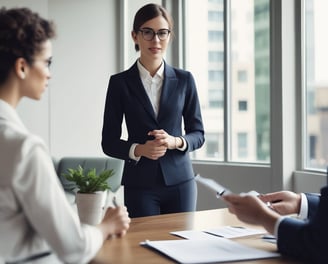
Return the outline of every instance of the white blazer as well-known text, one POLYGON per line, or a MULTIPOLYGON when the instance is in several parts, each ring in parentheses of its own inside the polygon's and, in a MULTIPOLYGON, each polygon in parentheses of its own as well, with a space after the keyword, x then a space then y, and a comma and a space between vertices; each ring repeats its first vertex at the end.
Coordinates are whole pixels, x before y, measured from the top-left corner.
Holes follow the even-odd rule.
POLYGON ((0 259, 8 262, 21 260, 40 253, 51 251, 52 258, 58 260, 51 263, 87 263, 93 258, 101 246, 103 240, 101 232, 93 226, 81 225, 77 215, 67 200, 57 176, 51 158, 43 141, 39 138, 29 133, 18 116, 14 108, 4 101, 0 99, 0 235, 0 259))

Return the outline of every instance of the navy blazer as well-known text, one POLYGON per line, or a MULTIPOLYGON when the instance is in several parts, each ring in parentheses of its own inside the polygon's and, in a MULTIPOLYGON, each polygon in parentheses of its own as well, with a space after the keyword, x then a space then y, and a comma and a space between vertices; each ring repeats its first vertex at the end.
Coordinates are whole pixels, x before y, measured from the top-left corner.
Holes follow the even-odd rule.
POLYGON ((192 73, 171 67, 165 63, 164 72, 164 77, 160 100, 158 116, 156 116, 148 96, 145 90, 141 80, 136 62, 131 68, 115 75, 111 76, 108 87, 104 115, 102 137, 102 147, 105 154, 117 158, 125 160, 122 181, 123 185, 143 187, 152 187, 154 176, 161 168, 166 185, 174 185, 191 179, 195 176, 189 156, 189 152, 200 148, 204 142, 204 132, 198 96, 192 73), (165 155, 157 160, 153 160, 143 157, 137 162, 130 159, 129 154, 130 147, 134 143, 138 143, 142 144, 151 139, 153 139, 146 134, 150 131, 156 129, 163 129, 169 134, 173 136, 183 136, 187 143, 187 147, 186 151, 174 150, 167 150, 165 155), (123 117, 124 117, 127 129, 127 139, 121 139, 123 117), (182 124, 184 124, 184 135, 182 132, 182 124))
POLYGON ((286 218, 280 223, 278 231, 278 248, 281 253, 287 256, 291 256, 310 263, 328 263, 328 245, 327 241, 328 235, 328 186, 321 189, 321 196, 307 196, 309 199, 309 206, 310 212, 308 220, 304 221, 292 218, 286 218))
POLYGON ((321 196, 317 193, 305 193, 306 197, 307 197, 308 205, 308 219, 310 219, 316 214, 319 203, 320 197, 321 196))

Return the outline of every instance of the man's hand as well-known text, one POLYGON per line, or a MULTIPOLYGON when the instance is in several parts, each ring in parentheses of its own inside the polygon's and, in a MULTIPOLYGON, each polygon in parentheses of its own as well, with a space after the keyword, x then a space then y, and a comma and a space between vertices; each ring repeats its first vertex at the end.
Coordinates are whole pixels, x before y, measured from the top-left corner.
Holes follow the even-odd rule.
POLYGON ((238 219, 249 224, 258 225, 262 225, 269 233, 273 233, 275 224, 279 217, 277 213, 272 210, 256 196, 247 194, 240 195, 232 194, 222 195, 222 197, 228 204, 229 211, 237 216, 238 219))
POLYGON ((275 211, 282 215, 295 214, 299 214, 300 210, 301 200, 301 195, 290 191, 280 191, 278 192, 277 192, 265 194, 260 195, 259 197, 263 202, 271 204, 268 206, 275 211))

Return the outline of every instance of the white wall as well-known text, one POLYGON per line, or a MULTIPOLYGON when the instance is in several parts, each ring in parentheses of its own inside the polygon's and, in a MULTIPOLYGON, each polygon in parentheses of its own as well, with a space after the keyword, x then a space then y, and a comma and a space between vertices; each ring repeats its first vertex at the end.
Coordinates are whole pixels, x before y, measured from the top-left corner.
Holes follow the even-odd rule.
POLYGON ((117 46, 116 37, 117 33, 115 1, 99 0, 95 1, 85 0, 66 1, 62 0, 49 0, 49 17, 54 20, 57 26, 58 38, 54 41, 53 60, 53 78, 50 89, 50 141, 51 153, 55 156, 95 156, 102 155, 101 140, 102 118, 107 87, 109 76, 117 71, 117 46))
POLYGON ((118 17, 116 4, 118 1, 99 0, 95 1, 87 0, 72 0, 68 1, 62 0, 24 0, 0 0, 1 6, 10 7, 26 6, 55 22, 57 30, 57 36, 53 43, 53 63, 51 67, 52 80, 48 89, 39 103, 25 98, 18 107, 18 111, 28 129, 42 137, 49 146, 52 155, 56 157, 69 156, 97 156, 104 155, 101 148, 101 135, 103 111, 109 75, 116 73, 119 69, 119 62, 117 49, 119 44, 117 23, 118 17))

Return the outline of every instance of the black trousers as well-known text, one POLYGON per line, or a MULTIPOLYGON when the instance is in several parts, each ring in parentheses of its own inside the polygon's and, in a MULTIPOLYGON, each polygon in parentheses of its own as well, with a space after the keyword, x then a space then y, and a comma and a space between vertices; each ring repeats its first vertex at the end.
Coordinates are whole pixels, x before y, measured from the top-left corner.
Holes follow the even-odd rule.
POLYGON ((147 188, 128 186, 124 186, 124 200, 130 217, 139 217, 163 214, 196 211, 197 191, 196 181, 193 178, 192 180, 181 183, 177 185, 169 186, 165 186, 164 183, 158 184, 152 188, 147 188))

